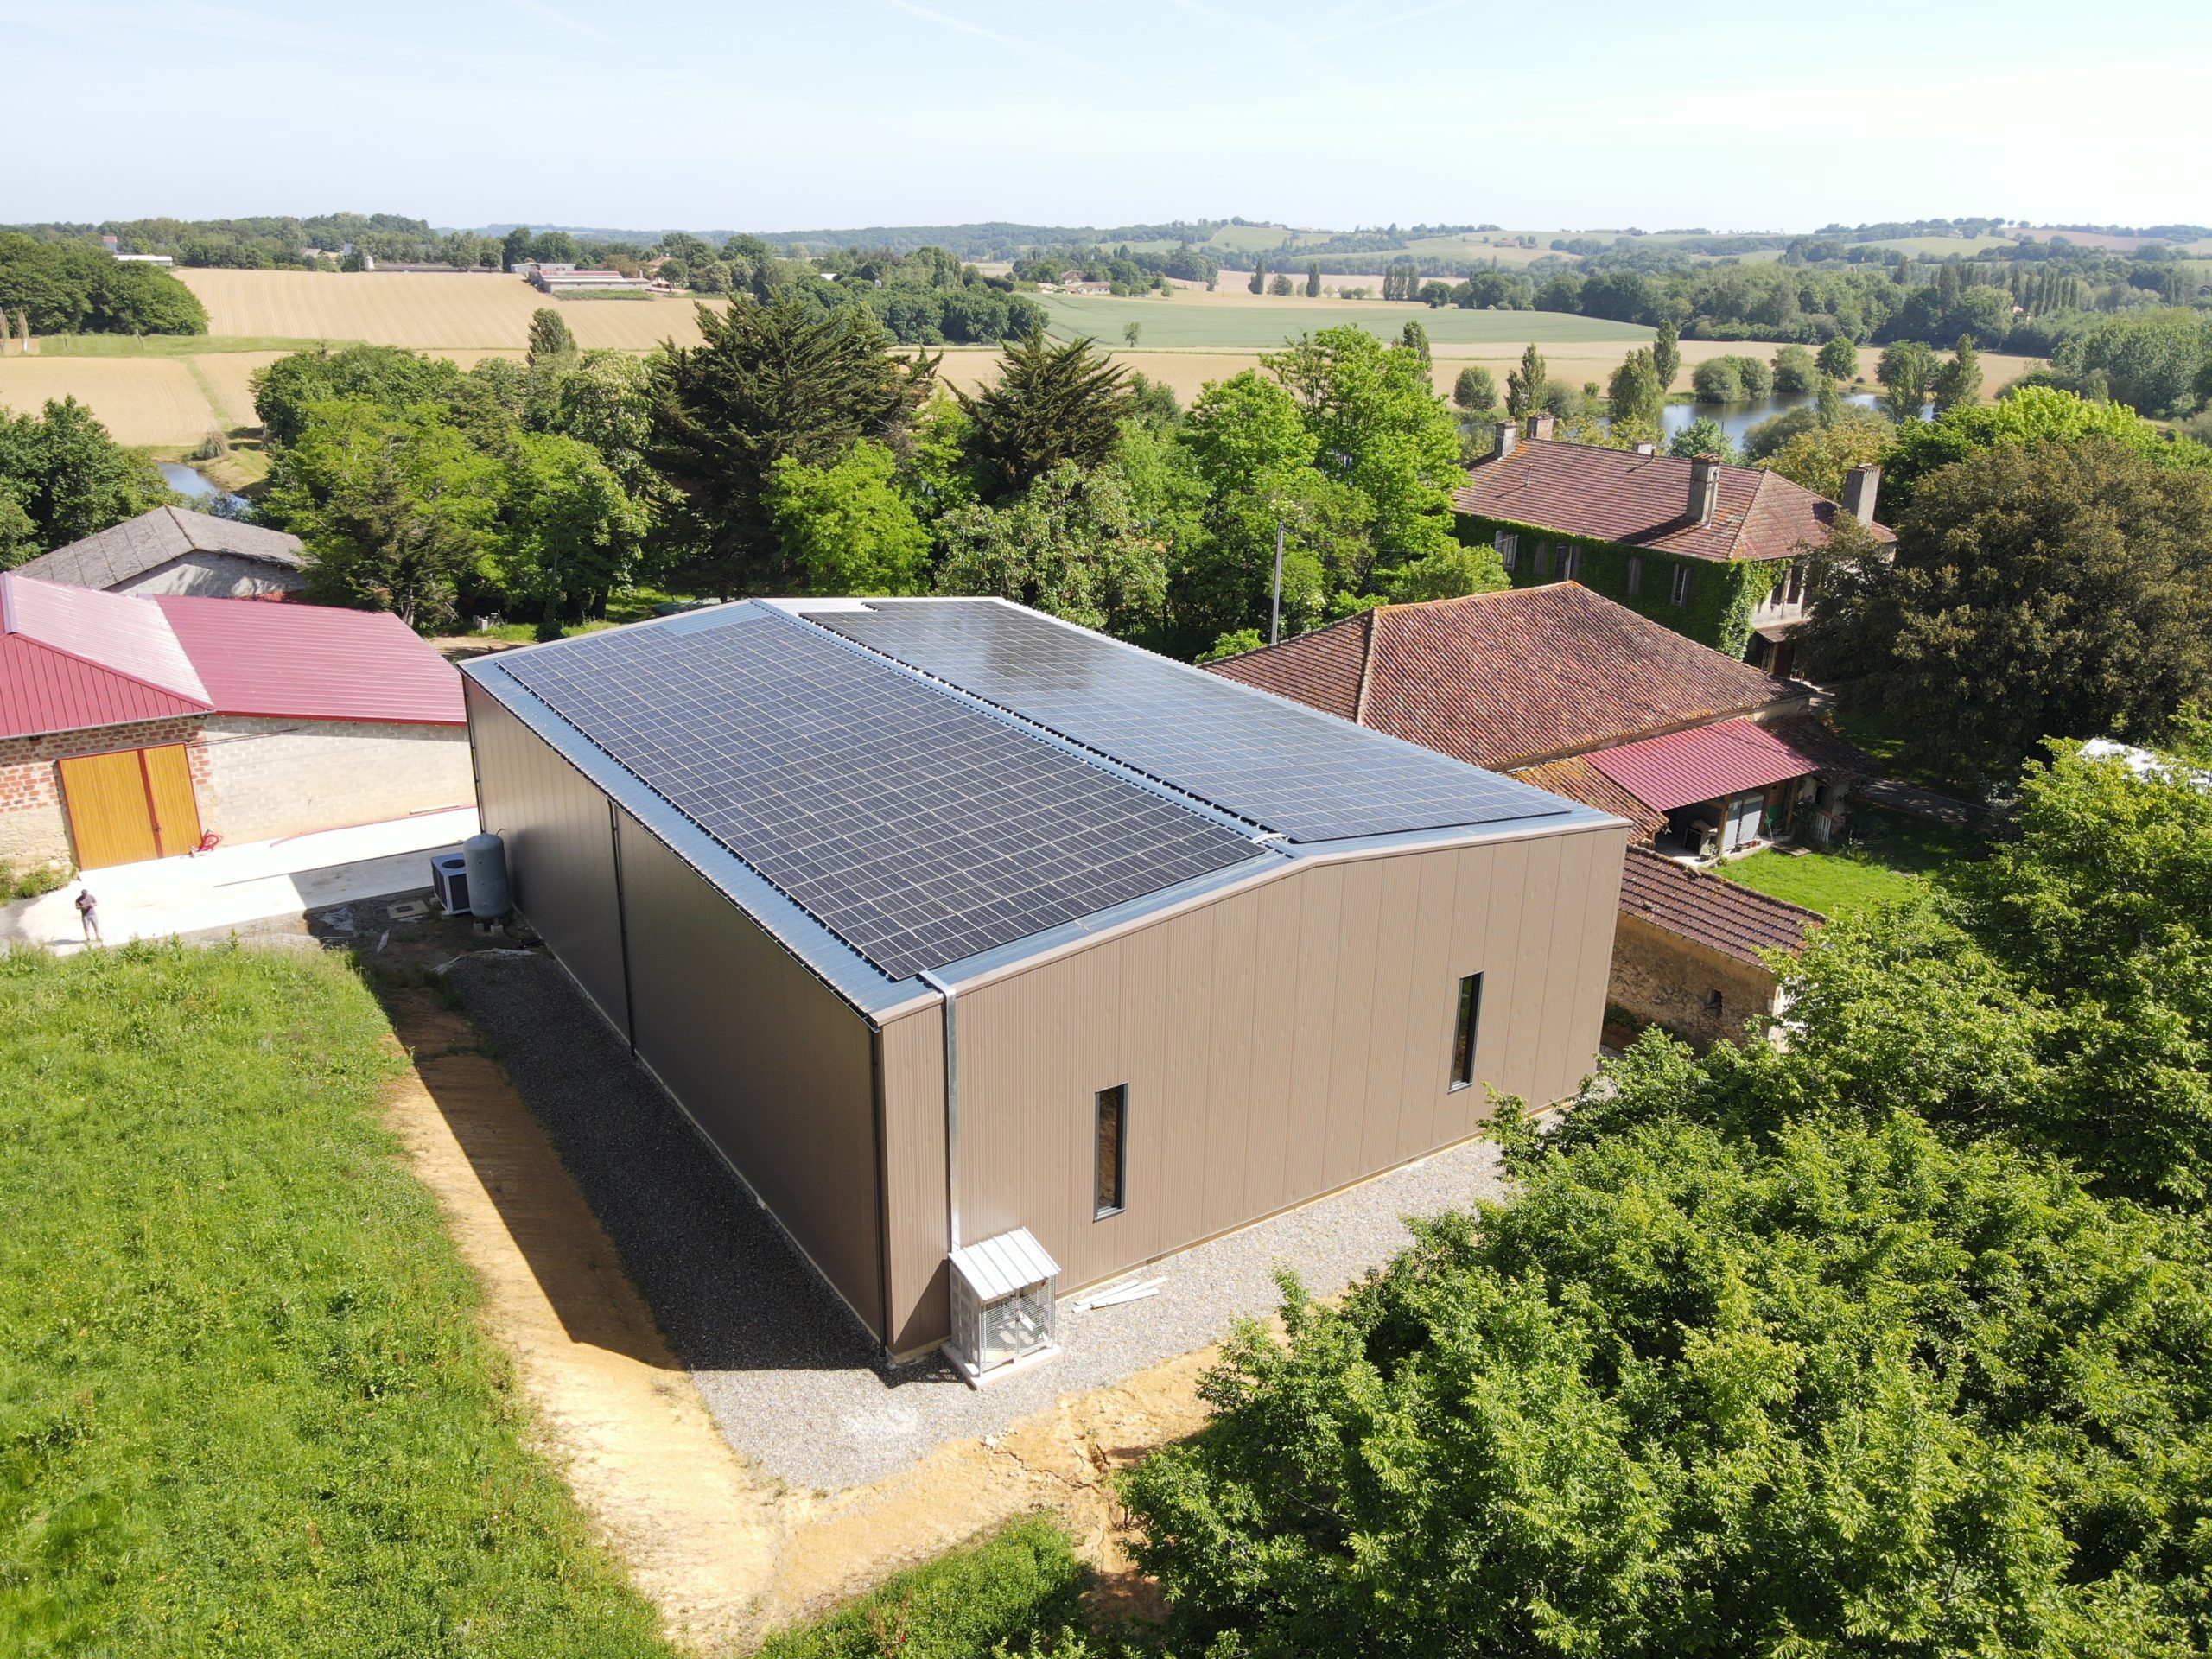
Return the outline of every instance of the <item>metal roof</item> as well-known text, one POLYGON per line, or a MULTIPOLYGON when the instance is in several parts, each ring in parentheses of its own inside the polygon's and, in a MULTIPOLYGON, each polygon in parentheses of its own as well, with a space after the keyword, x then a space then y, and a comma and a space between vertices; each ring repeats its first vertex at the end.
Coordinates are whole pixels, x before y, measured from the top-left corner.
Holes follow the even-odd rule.
POLYGON ((453 667, 396 618, 386 614, 242 600, 141 597, 26 579, 18 572, 0 574, 0 735, 27 735, 211 713, 279 718, 460 725, 465 721, 459 677, 453 667))
POLYGON ((235 715, 383 723, 464 725, 466 718, 460 674, 448 662, 395 614, 297 604, 166 595, 151 599, 195 667, 218 713, 235 715))
POLYGON ((950 1266, 969 1287, 980 1303, 991 1303, 1058 1276, 1058 1266, 1027 1228, 1019 1229, 951 1252, 950 1266))
POLYGON ((1587 761, 1639 799, 1661 810, 1669 810, 1821 772, 1823 763, 1770 730, 1746 719, 1736 719, 1591 753, 1587 761))

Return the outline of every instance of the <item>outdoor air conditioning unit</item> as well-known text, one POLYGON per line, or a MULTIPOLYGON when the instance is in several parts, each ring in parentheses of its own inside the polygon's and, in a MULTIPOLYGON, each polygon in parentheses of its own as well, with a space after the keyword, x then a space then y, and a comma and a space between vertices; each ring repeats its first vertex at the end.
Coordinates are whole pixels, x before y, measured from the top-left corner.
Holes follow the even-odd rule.
POLYGON ((448 916, 468 915, 470 907, 465 857, 454 853, 433 859, 431 866, 434 887, 438 902, 448 916))
POLYGON ((1057 1264, 1025 1227, 951 1252, 951 1333, 947 1350, 963 1378, 976 1386, 1027 1360, 1039 1358, 1057 1351, 1054 1338, 1057 1264))

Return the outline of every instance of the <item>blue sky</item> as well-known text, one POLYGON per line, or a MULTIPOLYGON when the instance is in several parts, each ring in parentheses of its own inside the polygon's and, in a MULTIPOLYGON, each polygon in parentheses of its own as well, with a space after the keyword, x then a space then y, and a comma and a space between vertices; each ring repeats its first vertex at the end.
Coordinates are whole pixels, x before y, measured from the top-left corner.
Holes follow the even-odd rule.
POLYGON ((2212 6, 2156 0, 2089 8, 2033 0, 1803 5, 1459 0, 832 0, 779 6, 557 0, 374 0, 369 4, 0 0, 0 220, 355 210, 412 213, 448 226, 494 221, 763 229, 996 219, 1082 225, 1234 214, 1309 226, 1491 220, 1512 227, 1805 228, 1824 222, 1985 213, 2060 222, 2212 221, 2202 89, 2212 62, 2212 6))

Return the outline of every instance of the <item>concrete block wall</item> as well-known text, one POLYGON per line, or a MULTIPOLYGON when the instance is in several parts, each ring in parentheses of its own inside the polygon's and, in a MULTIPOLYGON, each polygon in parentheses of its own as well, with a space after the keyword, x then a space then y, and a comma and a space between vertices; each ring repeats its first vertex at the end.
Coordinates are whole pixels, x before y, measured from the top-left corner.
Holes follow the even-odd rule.
POLYGON ((205 739, 210 766, 210 786, 200 792, 203 823, 231 842, 253 841, 397 817, 429 810, 467 804, 474 800, 474 780, 465 727, 251 719, 216 715, 207 721, 205 739))
POLYGON ((206 815, 209 774, 207 753, 201 741, 202 717, 197 715, 66 733, 0 739, 0 857, 19 867, 76 861, 60 779, 59 761, 68 757, 124 749, 186 743, 195 790, 206 815))
POLYGON ((1658 1024, 1702 1050, 1719 1041, 1745 1040, 1747 1020, 1777 1011, 1777 986, 1774 976, 1763 968, 1715 951, 1624 911, 1620 915, 1615 937, 1608 991, 1608 1002, 1645 1022, 1658 1024), (1709 1001, 1713 992, 1719 991, 1721 1003, 1716 1011, 1709 1001))

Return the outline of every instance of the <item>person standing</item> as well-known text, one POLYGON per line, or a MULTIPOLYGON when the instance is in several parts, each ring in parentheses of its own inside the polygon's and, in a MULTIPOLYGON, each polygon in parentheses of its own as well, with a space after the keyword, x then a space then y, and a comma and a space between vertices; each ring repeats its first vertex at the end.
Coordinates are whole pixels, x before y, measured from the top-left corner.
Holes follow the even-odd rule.
POLYGON ((79 915, 86 944, 105 944, 100 933, 97 913, 98 903, 87 887, 81 887, 73 902, 79 915))

